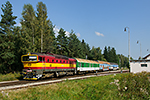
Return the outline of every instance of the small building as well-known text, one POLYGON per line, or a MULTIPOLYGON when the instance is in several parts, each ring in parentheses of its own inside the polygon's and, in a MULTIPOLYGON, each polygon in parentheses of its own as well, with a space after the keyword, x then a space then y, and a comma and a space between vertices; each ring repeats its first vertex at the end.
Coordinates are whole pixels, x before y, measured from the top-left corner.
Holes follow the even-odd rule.
POLYGON ((148 54, 148 55, 143 58, 144 59, 138 60, 130 60, 130 72, 135 73, 144 71, 149 72, 150 72, 150 54, 148 54))

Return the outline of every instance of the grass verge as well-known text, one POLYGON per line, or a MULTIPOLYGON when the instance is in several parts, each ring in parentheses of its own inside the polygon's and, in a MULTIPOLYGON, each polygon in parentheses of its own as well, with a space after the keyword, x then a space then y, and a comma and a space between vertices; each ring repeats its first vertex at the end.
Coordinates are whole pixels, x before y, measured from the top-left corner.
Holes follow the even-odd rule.
POLYGON ((26 89, 12 90, 1 91, 0 96, 1 99, 6 100, 12 99, 13 100, 29 100, 27 99, 34 100, 42 100, 46 99, 51 100, 126 100, 130 99, 137 100, 142 100, 140 99, 149 100, 150 98, 150 83, 149 85, 150 79, 150 73, 142 72, 144 73, 133 74, 129 73, 123 74, 117 74, 105 76, 90 78, 82 80, 73 80, 69 81, 67 80, 61 83, 52 84, 48 85, 39 86, 35 87, 30 87, 26 89))
POLYGON ((21 74, 19 73, 10 73, 8 74, 7 74, 3 75, 5 74, 0 74, 0 82, 3 81, 7 81, 18 80, 22 78, 21 74))

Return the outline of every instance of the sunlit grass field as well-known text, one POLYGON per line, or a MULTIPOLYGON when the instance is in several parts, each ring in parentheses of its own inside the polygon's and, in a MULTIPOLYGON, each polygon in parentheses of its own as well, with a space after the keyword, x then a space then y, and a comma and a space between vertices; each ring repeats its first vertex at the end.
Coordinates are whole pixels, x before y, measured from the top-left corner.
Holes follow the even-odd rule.
POLYGON ((25 89, 12 90, 0 91, 0 99, 7 100, 33 100, 121 100, 126 100, 130 99, 135 100, 149 100, 150 98, 150 73, 142 72, 143 73, 133 74, 129 73, 121 74, 117 74, 105 76, 96 77, 80 80, 70 80, 72 81, 67 80, 61 83, 52 84, 39 86, 34 87, 30 87, 26 89, 24 88, 25 89))

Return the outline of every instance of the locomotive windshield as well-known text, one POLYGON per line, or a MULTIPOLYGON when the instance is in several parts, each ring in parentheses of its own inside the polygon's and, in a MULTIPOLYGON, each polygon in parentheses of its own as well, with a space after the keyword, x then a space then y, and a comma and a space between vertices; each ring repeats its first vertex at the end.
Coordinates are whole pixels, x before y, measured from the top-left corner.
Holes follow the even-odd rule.
POLYGON ((37 56, 23 56, 23 59, 21 60, 26 61, 37 61, 37 56))

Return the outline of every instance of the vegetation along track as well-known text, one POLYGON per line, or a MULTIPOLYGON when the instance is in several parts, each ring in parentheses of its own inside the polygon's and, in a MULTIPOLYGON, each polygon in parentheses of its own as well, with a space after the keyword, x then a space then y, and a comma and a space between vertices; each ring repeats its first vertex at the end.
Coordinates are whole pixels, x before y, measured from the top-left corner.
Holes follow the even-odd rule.
MULTIPOLYGON (((54 77, 50 78, 46 78, 41 80, 35 81, 30 81, 24 80, 16 81, 0 82, 0 91, 8 89, 18 89, 28 87, 41 85, 48 84, 56 83, 61 82, 67 80, 81 79, 85 79, 89 77, 101 76, 120 73, 122 72, 118 70, 119 71, 108 71, 104 72, 92 73, 83 74, 73 75, 61 76, 57 78, 54 77)), ((122 73, 126 73, 130 71, 127 70, 123 70, 122 73)))

